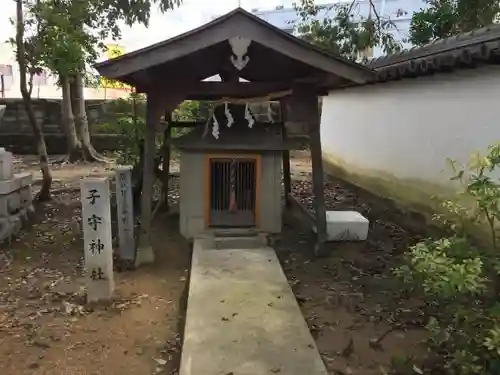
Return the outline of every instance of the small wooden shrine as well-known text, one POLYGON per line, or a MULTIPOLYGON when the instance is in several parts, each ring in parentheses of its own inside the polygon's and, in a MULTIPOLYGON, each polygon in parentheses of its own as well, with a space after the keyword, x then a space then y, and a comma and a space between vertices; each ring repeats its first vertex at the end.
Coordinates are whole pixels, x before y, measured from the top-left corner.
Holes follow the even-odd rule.
MULTIPOLYGON (((162 116, 167 117, 183 100, 211 100, 217 103, 207 122, 186 124, 195 128, 189 134, 166 143, 165 151, 172 145, 181 151, 180 230, 188 239, 216 228, 255 228, 264 232, 275 233, 281 230, 281 202, 283 173, 285 202, 290 203, 290 168, 289 151, 295 147, 297 137, 306 138, 311 148, 316 225, 319 245, 326 241, 326 225, 318 97, 333 89, 357 83, 366 83, 373 79, 372 70, 336 56, 332 56, 239 8, 197 29, 149 47, 97 64, 96 68, 101 75, 134 86, 138 92, 147 93, 147 133, 145 139, 143 187, 141 205, 141 248, 148 249, 151 214, 151 193, 154 180, 155 135, 162 116), (264 124, 257 121, 249 106, 249 102, 280 101, 282 120, 264 124), (221 77, 221 82, 203 81, 217 74, 221 77)), ((170 127, 180 125, 170 122, 170 127)))

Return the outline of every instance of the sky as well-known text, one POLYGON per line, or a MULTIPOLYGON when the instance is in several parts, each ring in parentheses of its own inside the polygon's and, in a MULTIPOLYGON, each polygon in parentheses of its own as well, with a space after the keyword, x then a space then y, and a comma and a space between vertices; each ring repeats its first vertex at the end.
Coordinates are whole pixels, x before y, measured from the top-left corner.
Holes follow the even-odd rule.
MULTIPOLYGON (((118 43, 123 46, 126 53, 169 38, 190 30, 210 21, 213 18, 224 14, 238 7, 238 0, 184 0, 182 5, 174 10, 163 14, 156 9, 152 12, 149 29, 135 24, 132 28, 122 26, 122 40, 118 43)), ((12 0, 0 0, 2 3, 2 11, 0 14, 0 40, 4 41, 13 36, 14 30, 8 19, 15 15, 15 2, 12 0)), ((241 0, 241 6, 249 11, 254 8, 266 10, 274 9, 277 5, 292 6, 292 0, 241 0)))

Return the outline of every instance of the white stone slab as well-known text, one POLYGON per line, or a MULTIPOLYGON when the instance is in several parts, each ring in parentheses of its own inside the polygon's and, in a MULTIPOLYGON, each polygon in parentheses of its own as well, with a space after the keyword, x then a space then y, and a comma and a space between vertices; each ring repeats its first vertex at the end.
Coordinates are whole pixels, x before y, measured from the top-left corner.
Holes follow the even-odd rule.
POLYGON ((120 258, 133 261, 135 257, 134 220, 132 194, 132 182, 131 178, 132 166, 121 166, 117 168, 115 180, 117 211, 118 231, 120 254, 120 258))
POLYGON ((3 181, 12 179, 13 175, 13 157, 12 153, 8 152, 4 148, 0 148, 0 181, 3 181))
POLYGON ((9 194, 14 191, 18 190, 20 187, 20 179, 16 178, 13 178, 9 180, 0 181, 0 195, 5 195, 9 194))
POLYGON ((111 299, 114 289, 111 222, 109 184, 107 178, 94 178, 90 177, 82 179, 81 186, 82 223, 84 238, 85 269, 87 284, 87 302, 93 302, 111 299))
POLYGON ((368 234, 369 222, 366 218, 356 211, 327 211, 326 213, 327 229, 328 241, 361 241, 366 240, 368 234))
POLYGON ((33 178, 32 174, 28 172, 24 172, 20 173, 14 174, 14 179, 18 179, 19 181, 20 188, 22 188, 32 184, 33 178))
POLYGON ((199 240, 194 241, 182 354, 179 375, 328 375, 314 341, 291 289, 273 249, 268 247, 254 248, 226 249, 222 250, 205 248, 199 240))

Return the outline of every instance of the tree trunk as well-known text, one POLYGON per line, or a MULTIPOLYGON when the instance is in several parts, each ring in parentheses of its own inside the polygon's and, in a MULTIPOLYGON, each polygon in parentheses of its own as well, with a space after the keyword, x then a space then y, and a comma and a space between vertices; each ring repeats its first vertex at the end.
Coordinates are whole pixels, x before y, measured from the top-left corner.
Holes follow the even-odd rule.
POLYGON ((62 117, 63 128, 66 136, 68 157, 70 162, 74 162, 83 159, 82 143, 78 140, 76 129, 71 100, 71 94, 69 77, 64 75, 60 75, 60 81, 62 92, 62 117))
POLYGON ((85 160, 90 161, 94 161, 105 162, 106 160, 96 151, 92 145, 89 130, 88 120, 86 115, 86 111, 84 93, 83 77, 81 73, 77 73, 71 85, 72 103, 73 104, 75 120, 78 138, 81 143, 85 160))
POLYGON ((16 35, 17 57, 20 71, 20 90, 22 95, 23 101, 34 136, 37 143, 37 148, 39 157, 40 167, 42 174, 42 186, 37 198, 40 201, 46 201, 51 199, 51 187, 52 177, 48 162, 48 157, 45 143, 41 127, 36 120, 31 100, 31 96, 33 75, 30 76, 30 87, 28 90, 27 77, 27 63, 25 55, 24 42, 24 22, 23 15, 22 0, 17 0, 16 9, 16 16, 17 20, 16 35))

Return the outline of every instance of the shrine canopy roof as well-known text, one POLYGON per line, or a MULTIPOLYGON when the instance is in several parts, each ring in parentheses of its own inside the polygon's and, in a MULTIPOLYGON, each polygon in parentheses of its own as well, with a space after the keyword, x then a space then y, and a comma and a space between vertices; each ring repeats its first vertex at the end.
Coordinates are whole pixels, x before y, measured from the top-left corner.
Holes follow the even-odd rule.
POLYGON ((362 84, 374 79, 374 72, 369 68, 329 54, 316 47, 277 28, 241 8, 236 9, 198 28, 170 39, 95 65, 101 76, 120 81, 136 87, 138 92, 166 91, 171 92, 181 89, 188 92, 186 99, 211 100, 221 99, 228 96, 242 98, 262 96, 272 92, 288 90, 299 83, 313 86, 315 90, 327 90, 355 83, 362 84), (235 72, 241 78, 250 82, 244 82, 222 85, 218 82, 207 82, 202 80, 218 74, 223 78, 229 74, 234 76, 235 72))

